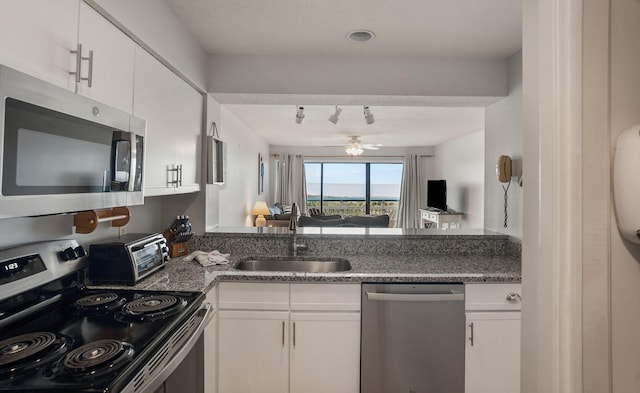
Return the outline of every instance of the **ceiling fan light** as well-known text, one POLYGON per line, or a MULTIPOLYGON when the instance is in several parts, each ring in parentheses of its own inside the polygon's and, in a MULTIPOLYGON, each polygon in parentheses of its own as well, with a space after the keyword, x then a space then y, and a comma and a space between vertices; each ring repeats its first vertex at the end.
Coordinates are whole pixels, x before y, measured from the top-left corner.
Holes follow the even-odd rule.
POLYGON ((373 114, 371 112, 369 106, 364 106, 364 116, 365 120, 368 125, 375 123, 375 119, 373 114))
POLYGON ((335 107, 335 111, 328 119, 329 121, 335 125, 336 125, 339 120, 339 117, 342 111, 342 109, 336 105, 335 107))
POLYGON ((351 156, 358 156, 362 154, 363 153, 363 149, 357 146, 350 146, 345 149, 345 151, 346 153, 351 156))
POLYGON ((303 112, 304 112, 304 107, 300 106, 298 106, 295 118, 295 122, 298 124, 302 124, 305 116, 303 112))

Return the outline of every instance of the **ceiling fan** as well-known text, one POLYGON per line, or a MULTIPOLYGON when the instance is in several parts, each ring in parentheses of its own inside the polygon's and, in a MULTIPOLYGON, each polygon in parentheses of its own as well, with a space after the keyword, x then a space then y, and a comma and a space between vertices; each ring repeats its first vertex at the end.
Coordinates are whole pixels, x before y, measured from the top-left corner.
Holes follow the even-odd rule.
POLYGON ((379 148, 383 144, 363 144, 360 140, 358 136, 351 136, 345 148, 346 153, 352 156, 358 156, 362 154, 366 150, 379 150, 379 148))

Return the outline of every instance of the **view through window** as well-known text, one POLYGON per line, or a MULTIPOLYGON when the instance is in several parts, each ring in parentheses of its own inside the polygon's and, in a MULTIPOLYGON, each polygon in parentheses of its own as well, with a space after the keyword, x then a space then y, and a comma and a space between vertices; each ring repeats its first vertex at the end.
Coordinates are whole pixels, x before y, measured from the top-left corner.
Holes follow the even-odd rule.
POLYGON ((372 214, 370 215, 389 214, 392 222, 395 221, 398 207, 403 164, 399 163, 320 163, 310 162, 305 164, 305 170, 307 185, 307 207, 319 209, 324 215, 338 215, 342 216, 372 214))

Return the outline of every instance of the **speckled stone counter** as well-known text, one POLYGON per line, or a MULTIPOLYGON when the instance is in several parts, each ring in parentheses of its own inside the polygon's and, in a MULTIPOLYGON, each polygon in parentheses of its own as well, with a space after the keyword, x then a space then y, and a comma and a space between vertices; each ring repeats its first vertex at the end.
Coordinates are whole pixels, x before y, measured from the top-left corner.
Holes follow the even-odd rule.
POLYGON ((230 232, 211 233, 194 237, 190 243, 190 250, 211 251, 215 249, 231 255, 229 265, 202 267, 197 261, 185 261, 181 258, 174 258, 163 269, 138 283, 135 289, 199 291, 206 291, 219 281, 294 281, 317 282, 519 282, 521 277, 520 262, 520 245, 511 241, 508 236, 484 230, 380 230, 356 228, 316 228, 297 231, 295 240, 306 245, 308 249, 298 259, 344 258, 350 261, 352 269, 345 272, 325 273, 277 272, 253 272, 236 270, 232 267, 240 261, 253 258, 288 258, 293 237, 286 228, 268 228, 261 231, 255 227, 230 232))

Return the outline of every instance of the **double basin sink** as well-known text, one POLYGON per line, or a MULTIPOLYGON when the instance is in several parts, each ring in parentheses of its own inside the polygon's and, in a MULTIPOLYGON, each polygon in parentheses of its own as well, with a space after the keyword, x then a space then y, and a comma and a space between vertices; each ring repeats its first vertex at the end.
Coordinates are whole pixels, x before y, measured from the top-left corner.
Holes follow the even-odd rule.
POLYGON ((233 266, 236 270, 251 271, 273 271, 296 272, 324 273, 337 272, 342 272, 351 270, 351 265, 348 260, 339 258, 325 259, 312 259, 296 258, 292 259, 278 258, 254 258, 241 261, 233 266))

